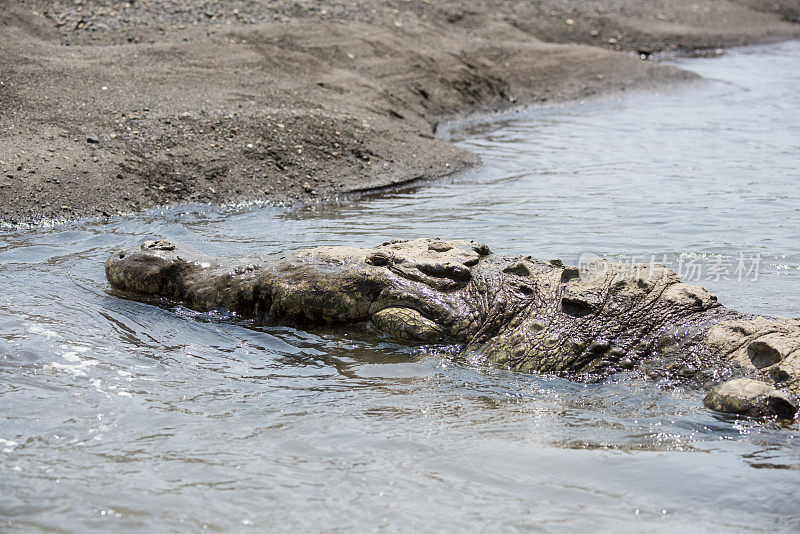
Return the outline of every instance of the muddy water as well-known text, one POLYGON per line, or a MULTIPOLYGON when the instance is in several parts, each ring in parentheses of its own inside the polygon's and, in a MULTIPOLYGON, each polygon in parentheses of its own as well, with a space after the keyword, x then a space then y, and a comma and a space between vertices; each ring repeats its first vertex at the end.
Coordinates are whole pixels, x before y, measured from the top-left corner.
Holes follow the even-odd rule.
POLYGON ((164 309, 109 296, 101 265, 111 250, 159 235, 223 255, 282 250, 324 243, 371 245, 393 237, 437 236, 486 240, 496 252, 517 252, 574 263, 585 253, 637 261, 661 260, 717 293, 723 303, 746 311, 800 316, 800 196, 798 164, 800 149, 800 43, 734 51, 715 59, 682 59, 681 64, 713 81, 692 88, 539 110, 450 132, 456 142, 481 154, 486 165, 468 175, 359 200, 305 209, 190 207, 48 229, 2 231, 0 242, 0 526, 31 531, 144 530, 468 530, 656 529, 797 531, 800 484, 800 429, 727 418, 704 409, 699 392, 665 388, 626 375, 591 385, 470 366, 452 361, 443 347, 410 348, 378 339, 360 328, 306 331, 250 324, 217 314, 199 314, 177 307, 164 309))

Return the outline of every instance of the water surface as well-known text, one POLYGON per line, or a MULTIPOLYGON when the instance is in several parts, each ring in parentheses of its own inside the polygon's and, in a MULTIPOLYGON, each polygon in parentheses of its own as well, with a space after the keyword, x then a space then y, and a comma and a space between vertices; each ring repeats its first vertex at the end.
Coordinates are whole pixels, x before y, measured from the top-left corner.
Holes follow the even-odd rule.
POLYGON ((679 64, 713 80, 694 88, 542 109, 450 132, 459 144, 480 154, 486 165, 466 175, 346 202, 300 208, 177 208, 103 222, 0 232, 0 526, 31 531, 140 530, 432 530, 638 530, 649 529, 797 531, 800 458, 798 423, 785 427, 722 416, 703 409, 701 392, 667 388, 624 375, 590 386, 545 376, 522 375, 454 362, 444 347, 413 348, 388 342, 360 328, 303 330, 255 325, 227 317, 122 300, 108 294, 101 263, 112 250, 161 236, 223 255, 272 252, 321 244, 373 245, 394 237, 435 236, 484 240, 497 252, 530 254, 576 263, 583 252, 639 261, 662 260, 717 293, 724 304, 751 312, 797 316, 800 291, 800 197, 798 163, 800 148, 800 43, 736 50, 714 59, 682 59, 679 64))

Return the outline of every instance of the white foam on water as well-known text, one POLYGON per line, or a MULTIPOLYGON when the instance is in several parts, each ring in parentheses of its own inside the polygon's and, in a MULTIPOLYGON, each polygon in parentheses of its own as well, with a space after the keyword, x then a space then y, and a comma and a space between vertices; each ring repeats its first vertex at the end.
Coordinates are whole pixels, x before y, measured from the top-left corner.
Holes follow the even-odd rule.
POLYGON ((47 329, 39 324, 33 323, 25 324, 25 328, 28 333, 42 336, 46 339, 60 338, 61 336, 56 332, 52 330, 47 329))
POLYGON ((15 450, 13 449, 19 444, 16 442, 11 440, 3 439, 5 438, 0 438, 0 445, 3 445, 4 447, 2 450, 3 453, 11 453, 15 450))

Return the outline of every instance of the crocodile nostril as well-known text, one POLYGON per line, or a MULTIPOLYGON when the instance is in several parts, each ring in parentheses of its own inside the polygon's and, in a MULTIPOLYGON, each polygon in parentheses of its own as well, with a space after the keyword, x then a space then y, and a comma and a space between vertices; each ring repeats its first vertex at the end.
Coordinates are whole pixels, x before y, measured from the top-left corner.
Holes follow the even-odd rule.
POLYGON ((123 259, 125 258, 125 254, 123 253, 119 253, 119 259, 123 259))
POLYGON ((141 249, 146 251, 148 250, 152 250, 171 251, 176 249, 175 245, 168 241, 164 240, 159 240, 155 241, 146 241, 142 244, 141 249))

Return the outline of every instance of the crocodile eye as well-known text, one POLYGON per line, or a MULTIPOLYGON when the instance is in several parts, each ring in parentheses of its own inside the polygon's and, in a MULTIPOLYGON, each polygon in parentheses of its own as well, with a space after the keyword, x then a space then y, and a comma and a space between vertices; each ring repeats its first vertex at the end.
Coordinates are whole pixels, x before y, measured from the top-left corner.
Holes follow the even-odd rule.
POLYGON ((417 268, 424 274, 438 278, 447 278, 459 282, 467 282, 471 280, 471 273, 469 268, 461 264, 448 262, 440 263, 418 264, 417 268))
POLYGON ((389 253, 382 251, 377 251, 368 256, 365 260, 366 263, 371 265, 378 266, 386 266, 390 264, 393 257, 389 253))

